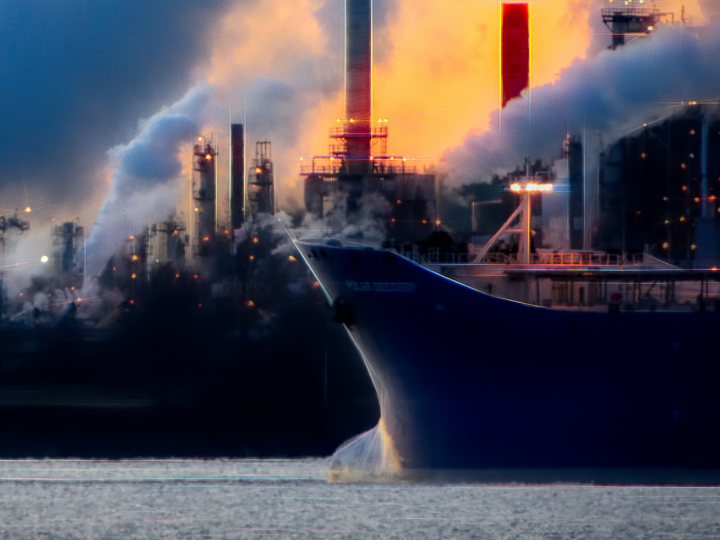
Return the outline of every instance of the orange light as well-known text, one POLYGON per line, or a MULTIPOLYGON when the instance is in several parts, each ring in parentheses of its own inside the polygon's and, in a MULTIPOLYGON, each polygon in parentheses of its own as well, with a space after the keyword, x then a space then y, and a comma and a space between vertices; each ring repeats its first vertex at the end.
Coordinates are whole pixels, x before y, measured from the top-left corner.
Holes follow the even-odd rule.
POLYGON ((255 170, 255 171, 257 174, 262 173, 262 169, 258 167, 255 170))
POLYGON ((255 305, 253 301, 249 300, 246 302, 246 306, 251 307, 253 307, 255 305))
POLYGON ((314 287, 319 287, 319 282, 317 281, 316 280, 313 284, 314 287))
POLYGON ((698 203, 700 202, 700 198, 699 197, 695 197, 694 200, 697 204, 698 203))
POLYGON ((139 258, 138 255, 134 254, 133 256, 132 254, 132 261, 136 261, 140 259, 139 258))
POLYGON ((644 151, 641 155, 641 156, 644 160, 647 156, 647 155, 644 151))
POLYGON ((718 267, 714 266, 709 270, 714 271, 718 271, 718 267))
POLYGON ((134 304, 134 299, 131 299, 130 302, 130 304, 134 304))
POLYGON ((209 238, 210 237, 207 236, 203 237, 203 241, 207 242, 208 240, 209 242, 209 238))
POLYGON ((258 242, 259 244, 259 239, 256 237, 253 238, 253 243, 257 244, 258 242))
POLYGON ((180 276, 180 274, 176 274, 176 276, 174 277, 179 278, 180 276))
POLYGON ((714 201, 716 200, 716 196, 714 195, 710 195, 708 198, 709 201, 714 201))
POLYGON ((402 201, 398 199, 396 202, 397 204, 401 204, 402 201))
POLYGON ((515 192, 517 192, 521 191, 522 188, 521 188, 520 184, 516 183, 513 183, 510 187, 511 190, 515 192))
POLYGON ((115 271, 116 271, 116 267, 113 267, 112 270, 115 271))
POLYGON ((684 222, 686 220, 685 216, 682 216, 678 219, 682 222, 684 222))
POLYGON ((664 242, 662 245, 663 249, 668 249, 669 245, 669 243, 668 242, 664 242))
POLYGON ((78 297, 77 300, 78 303, 82 302, 83 300, 82 298, 78 297))
POLYGON ((22 291, 21 293, 20 291, 19 296, 21 296, 22 298, 23 294, 22 291))
POLYGON ((135 238, 134 235, 132 235, 128 238, 130 239, 134 239, 135 238))
POLYGON ((224 231, 226 235, 230 234, 229 230, 227 229, 224 231))
POLYGON ((203 138, 202 136, 198 136, 198 142, 200 142, 204 139, 203 138))
POLYGON ((695 133, 696 133, 694 129, 691 129, 690 132, 691 135, 695 135, 695 133))
POLYGON ((254 255, 250 255, 249 258, 250 261, 253 261, 255 259, 254 255))
POLYGON ((290 255, 288 258, 289 261, 292 262, 296 262, 296 258, 294 256, 290 255))
POLYGON ((687 186, 683 185, 682 188, 683 191, 687 191, 687 186))
POLYGON ((178 231, 176 230, 174 230, 173 234, 178 234, 178 231))
POLYGON ((208 161, 212 159, 212 155, 210 154, 206 154, 205 158, 207 159, 205 160, 209 160, 208 161))
POLYGON ((137 274, 135 273, 134 272, 131 276, 132 279, 136 279, 137 278, 137 274))
POLYGON ((74 291, 75 289, 74 285, 73 287, 70 288, 71 291, 74 291))
POLYGON ((424 224, 427 224, 427 220, 422 220, 423 225, 424 224))
POLYGON ((690 250, 695 250, 697 246, 695 245, 697 244, 691 244, 690 248, 692 249, 690 250))
POLYGON ((31 213, 32 211, 32 210, 29 206, 25 208, 25 212, 27 213, 31 213))
POLYGON ((395 223, 396 219, 395 221, 395 218, 392 218, 391 221, 393 223, 395 223))

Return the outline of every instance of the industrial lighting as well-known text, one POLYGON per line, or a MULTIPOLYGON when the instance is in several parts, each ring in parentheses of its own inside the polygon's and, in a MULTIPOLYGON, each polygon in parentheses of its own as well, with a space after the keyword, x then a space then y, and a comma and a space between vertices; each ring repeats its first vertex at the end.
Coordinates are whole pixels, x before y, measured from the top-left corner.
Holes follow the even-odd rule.
POLYGON ((709 201, 714 201, 716 200, 716 196, 714 195, 710 195, 708 198, 709 201))
POLYGON ((132 261, 136 261, 140 259, 139 258, 138 255, 134 254, 133 256, 132 254, 132 261))
POLYGON ((262 173, 262 169, 258 167, 255 170, 255 171, 257 174, 262 173))
POLYGON ((205 160, 209 160, 208 161, 212 159, 212 155, 210 154, 206 154, 205 158, 207 159, 205 160))
POLYGON ((253 243, 257 244, 258 242, 259 244, 259 239, 256 237, 253 238, 253 243))
POLYGON ((130 238, 128 239, 132 239, 131 240, 135 238, 134 235, 132 235, 128 237, 130 238))
POLYGON ((527 191, 527 192, 546 191, 553 191, 553 184, 545 184, 529 183, 524 186, 518 183, 514 183, 510 186, 510 190, 514 192, 527 191))
POLYGON ((27 206, 29 207, 26 207, 24 211, 27 213, 31 213, 32 211, 31 207, 27 206))
POLYGON ((663 249, 668 249, 669 245, 669 243, 668 242, 664 242, 662 245, 663 249))
POLYGON ((291 254, 288 258, 289 261, 292 262, 296 262, 297 259, 292 255, 291 254))
POLYGON ((41 257, 40 261, 43 263, 47 263, 49 260, 48 256, 45 256, 45 255, 41 257))
POLYGON ((132 279, 136 279, 137 278, 137 274, 135 273, 134 272, 131 276, 132 279))
POLYGON ((679 218, 681 222, 684 222, 686 220, 685 216, 682 216, 679 218))
POLYGON ((250 255, 249 258, 250 261, 252 261, 256 258, 255 257, 254 255, 250 255))
POLYGON ((77 298, 77 302, 79 302, 79 303, 83 301, 83 299, 79 297, 77 298))
POLYGON ((695 197, 694 200, 697 204, 698 203, 700 202, 700 198, 699 197, 695 197))

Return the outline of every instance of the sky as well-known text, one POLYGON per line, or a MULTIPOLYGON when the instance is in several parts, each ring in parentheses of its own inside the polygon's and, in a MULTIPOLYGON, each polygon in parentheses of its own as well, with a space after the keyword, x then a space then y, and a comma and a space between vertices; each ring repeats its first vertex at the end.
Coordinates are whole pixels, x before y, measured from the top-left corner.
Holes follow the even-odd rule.
MULTIPOLYGON (((327 132, 343 114, 343 0, 154 0, 71 0, 34 2, 6 0, 0 6, 0 117, 4 120, 0 143, 6 154, 0 166, 0 215, 30 206, 34 212, 26 215, 35 231, 46 231, 53 223, 78 218, 108 250, 116 240, 100 236, 102 229, 133 232, 149 221, 161 219, 176 206, 187 212, 190 144, 199 133, 218 140, 221 190, 227 174, 227 134, 229 121, 246 123, 251 156, 254 141, 271 139, 281 199, 299 201, 299 161, 327 151, 327 132)), ((390 153, 408 156, 420 167, 444 166, 457 182, 478 180, 474 163, 467 161, 467 151, 477 152, 479 143, 507 144, 507 140, 491 134, 501 132, 498 61, 500 3, 459 0, 374 0, 374 115, 388 119, 390 153)), ((600 0, 560 0, 531 3, 532 42, 531 86, 537 97, 558 84, 565 69, 581 79, 592 72, 583 62, 612 63, 605 51, 610 38, 598 15, 600 0)), ((657 0, 658 7, 679 13, 682 3, 692 24, 718 23, 720 14, 715 0, 657 0)), ((528 113, 532 92, 514 103, 516 121, 528 113)), ((512 126, 513 112, 507 108, 507 126, 512 126)))

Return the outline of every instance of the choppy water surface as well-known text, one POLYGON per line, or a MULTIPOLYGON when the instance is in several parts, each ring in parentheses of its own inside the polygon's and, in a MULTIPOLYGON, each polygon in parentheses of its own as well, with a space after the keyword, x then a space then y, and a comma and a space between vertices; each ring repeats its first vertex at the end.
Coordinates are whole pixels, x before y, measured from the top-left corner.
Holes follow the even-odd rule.
POLYGON ((32 460, 0 462, 0 538, 61 539, 198 538, 362 538, 435 539, 439 538, 526 539, 604 538, 621 539, 720 538, 720 488, 650 488, 575 486, 511 486, 394 484, 354 485, 327 483, 327 462, 320 460, 254 460, 208 461, 179 460, 117 461, 32 460))

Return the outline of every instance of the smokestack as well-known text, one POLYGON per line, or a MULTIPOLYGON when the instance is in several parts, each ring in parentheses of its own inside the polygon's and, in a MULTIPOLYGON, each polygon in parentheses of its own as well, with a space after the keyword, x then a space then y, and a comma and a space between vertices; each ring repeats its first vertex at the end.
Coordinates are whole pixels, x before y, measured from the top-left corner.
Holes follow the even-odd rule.
POLYGON ((244 155, 244 126, 241 124, 231 124, 231 178, 230 201, 229 205, 231 214, 230 221, 231 225, 229 229, 234 230, 238 229, 243 225, 244 221, 245 182, 244 177, 245 172, 244 155))
POLYGON ((527 4, 502 4, 502 40, 501 51, 502 73, 502 108, 506 105, 508 101, 520 95, 522 90, 529 86, 529 13, 527 4))
POLYGON ((372 15, 371 0, 346 0, 346 72, 345 81, 346 103, 346 132, 349 136, 346 139, 348 166, 348 172, 363 175, 367 174, 370 154, 370 128, 372 111, 371 82, 372 60, 372 15))

